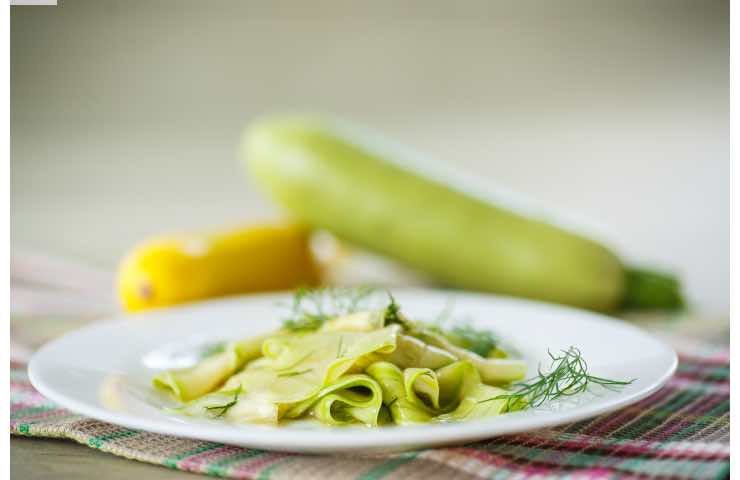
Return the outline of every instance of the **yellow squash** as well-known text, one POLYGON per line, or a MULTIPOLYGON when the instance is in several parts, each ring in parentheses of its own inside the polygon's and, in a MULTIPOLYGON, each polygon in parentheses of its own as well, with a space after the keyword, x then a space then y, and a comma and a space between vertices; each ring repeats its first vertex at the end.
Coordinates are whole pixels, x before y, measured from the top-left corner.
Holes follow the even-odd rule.
POLYGON ((319 282, 319 272, 309 247, 309 231, 299 224, 254 226, 208 234, 189 234, 155 237, 137 246, 123 260, 118 271, 118 291, 124 310, 136 311, 220 296, 259 291, 291 289, 300 286, 316 286, 319 282))

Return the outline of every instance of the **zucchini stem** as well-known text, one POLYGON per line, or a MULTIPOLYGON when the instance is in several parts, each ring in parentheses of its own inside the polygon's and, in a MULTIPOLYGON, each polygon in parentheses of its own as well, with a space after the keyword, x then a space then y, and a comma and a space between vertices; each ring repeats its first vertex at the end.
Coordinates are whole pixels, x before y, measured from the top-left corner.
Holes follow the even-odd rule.
POLYGON ((684 310, 686 306, 683 296, 680 282, 676 276, 668 273, 642 268, 626 268, 626 292, 621 306, 622 310, 656 310, 677 311, 684 310))

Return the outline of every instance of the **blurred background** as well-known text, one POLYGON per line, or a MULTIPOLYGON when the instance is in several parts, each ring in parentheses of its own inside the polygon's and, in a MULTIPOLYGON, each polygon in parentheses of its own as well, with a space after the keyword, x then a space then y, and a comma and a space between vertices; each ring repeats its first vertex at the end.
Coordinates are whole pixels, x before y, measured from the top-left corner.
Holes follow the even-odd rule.
POLYGON ((237 143, 244 125, 259 114, 276 111, 323 111, 365 124, 452 165, 584 220, 629 261, 651 263, 680 273, 690 301, 706 311, 723 314, 729 310, 729 4, 718 0, 452 2, 436 1, 315 2, 77 1, 60 0, 58 7, 11 7, 11 251, 36 250, 112 271, 126 249, 155 233, 225 226, 277 216, 280 211, 249 182, 238 160, 237 143))

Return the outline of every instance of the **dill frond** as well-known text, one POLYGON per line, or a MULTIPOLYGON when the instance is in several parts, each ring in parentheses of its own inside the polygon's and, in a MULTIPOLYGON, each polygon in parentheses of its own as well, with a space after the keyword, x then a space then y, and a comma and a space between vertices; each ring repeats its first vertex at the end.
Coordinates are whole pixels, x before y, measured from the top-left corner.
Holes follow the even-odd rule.
POLYGON ((549 401, 587 391, 592 384, 597 384, 609 389, 615 390, 621 387, 633 383, 634 379, 628 381, 614 380, 595 376, 588 374, 588 366, 580 351, 572 346, 568 349, 555 354, 547 350, 552 362, 549 371, 543 372, 540 365, 537 376, 525 381, 514 383, 512 392, 485 399, 478 403, 482 403, 494 400, 506 400, 505 411, 513 411, 528 408, 536 408, 549 401))
POLYGON ((358 312, 364 309, 366 302, 372 294, 376 292, 375 288, 366 286, 358 287, 332 287, 317 289, 310 289, 302 288, 297 290, 293 297, 290 315, 283 320, 283 327, 288 330, 296 332, 301 331, 313 331, 319 329, 327 321, 336 317, 358 312))
POLYGON ((205 406, 206 411, 213 413, 215 413, 214 418, 223 417, 228 411, 228 410, 238 403, 238 398, 243 386, 239 385, 235 392, 232 400, 227 403, 222 405, 210 406, 205 406))

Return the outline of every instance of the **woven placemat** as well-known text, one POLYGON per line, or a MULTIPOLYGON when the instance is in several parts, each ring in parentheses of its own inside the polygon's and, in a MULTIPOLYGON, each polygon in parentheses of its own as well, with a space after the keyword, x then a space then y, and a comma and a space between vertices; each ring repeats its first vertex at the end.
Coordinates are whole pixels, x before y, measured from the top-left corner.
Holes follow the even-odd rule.
POLYGON ((337 456, 315 456, 269 452, 137 431, 79 416, 59 407, 42 396, 29 383, 24 362, 11 362, 11 406, 10 427, 12 434, 36 437, 68 438, 102 451, 136 460, 187 471, 232 478, 255 479, 286 479, 301 478, 326 480, 336 478, 425 480, 459 478, 616 478, 643 477, 709 479, 729 477, 729 349, 702 344, 683 338, 675 338, 673 343, 679 348, 680 361, 677 373, 665 388, 644 400, 619 411, 561 427, 496 438, 491 440, 452 448, 432 449, 375 457, 337 456))

